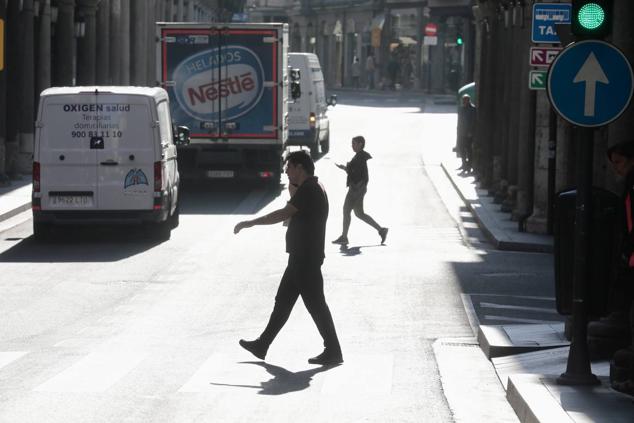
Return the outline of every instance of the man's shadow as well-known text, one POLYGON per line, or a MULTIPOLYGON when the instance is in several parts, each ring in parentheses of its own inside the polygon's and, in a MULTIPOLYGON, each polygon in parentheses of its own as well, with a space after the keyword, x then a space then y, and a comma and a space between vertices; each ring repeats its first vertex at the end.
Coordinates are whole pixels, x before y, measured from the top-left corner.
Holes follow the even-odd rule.
POLYGON ((246 388, 261 389, 257 394, 264 395, 280 395, 303 390, 309 387, 313 376, 318 373, 326 371, 340 365, 333 365, 323 366, 312 369, 296 372, 289 371, 279 366, 274 365, 261 361, 250 361, 248 362, 241 362, 241 364, 253 364, 263 367, 273 378, 267 381, 261 382, 260 386, 252 385, 243 385, 220 383, 210 382, 211 385, 222 386, 242 387, 246 388))

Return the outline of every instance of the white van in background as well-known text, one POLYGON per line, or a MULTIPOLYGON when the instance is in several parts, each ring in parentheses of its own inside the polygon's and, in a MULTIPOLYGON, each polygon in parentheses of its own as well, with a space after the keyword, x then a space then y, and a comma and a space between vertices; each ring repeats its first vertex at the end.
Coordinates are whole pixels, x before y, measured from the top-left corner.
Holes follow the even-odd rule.
MULTIPOLYGON (((41 239, 50 237, 53 225, 74 224, 113 223, 148 224, 154 235, 163 240, 169 239, 172 228, 178 225, 179 178, 167 92, 161 88, 129 87, 63 87, 46 89, 41 93, 36 125, 34 150, 32 203, 34 236, 41 239)), ((187 128, 180 128, 182 142, 188 142, 187 128)))
POLYGON ((322 153, 328 153, 330 145, 330 130, 327 109, 328 105, 336 105, 336 96, 332 96, 327 100, 325 94, 324 80, 318 57, 311 53, 288 53, 288 65, 292 68, 300 69, 300 82, 301 96, 294 101, 289 103, 289 133, 287 145, 309 146, 313 157, 318 157, 320 145, 322 153))

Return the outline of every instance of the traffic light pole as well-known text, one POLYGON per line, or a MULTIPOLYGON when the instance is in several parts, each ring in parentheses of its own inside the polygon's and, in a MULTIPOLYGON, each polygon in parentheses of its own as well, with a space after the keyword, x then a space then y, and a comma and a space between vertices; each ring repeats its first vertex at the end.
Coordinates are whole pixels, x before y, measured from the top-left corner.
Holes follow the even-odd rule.
POLYGON ((572 339, 569 352, 566 371, 557 379, 557 383, 563 385, 596 385, 601 383, 591 370, 587 341, 587 322, 588 318, 587 291, 589 265, 589 242, 592 217, 592 184, 594 133, 593 128, 578 128, 578 142, 580 153, 577 162, 576 176, 577 182, 574 245, 573 294, 572 317, 572 339))

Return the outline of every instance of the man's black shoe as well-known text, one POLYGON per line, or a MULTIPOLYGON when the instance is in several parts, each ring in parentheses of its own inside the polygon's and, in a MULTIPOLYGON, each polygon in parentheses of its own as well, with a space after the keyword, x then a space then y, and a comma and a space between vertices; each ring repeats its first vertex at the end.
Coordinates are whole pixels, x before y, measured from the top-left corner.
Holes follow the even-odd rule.
POLYGON ((388 228, 385 227, 380 229, 378 231, 381 238, 381 244, 384 244, 388 233, 388 228))
POLYGON ((249 341, 242 339, 238 342, 243 348, 250 352, 259 359, 264 360, 269 346, 264 345, 264 343, 258 339, 251 341, 249 341))
POLYGON ((322 353, 315 357, 307 359, 309 364, 328 365, 335 365, 343 363, 343 359, 341 351, 335 352, 330 351, 325 349, 322 353))

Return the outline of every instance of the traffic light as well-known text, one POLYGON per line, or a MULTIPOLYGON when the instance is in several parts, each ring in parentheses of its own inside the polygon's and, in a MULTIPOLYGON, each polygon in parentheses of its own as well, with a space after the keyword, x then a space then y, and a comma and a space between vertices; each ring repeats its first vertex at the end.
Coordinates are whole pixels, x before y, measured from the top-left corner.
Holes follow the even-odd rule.
POLYGON ((613 0, 572 0, 571 33, 582 39, 602 39, 609 35, 611 31, 613 15, 613 0))
POLYGON ((458 34, 456 37, 456 43, 458 46, 462 46, 464 41, 463 42, 463 38, 461 34, 458 34))

